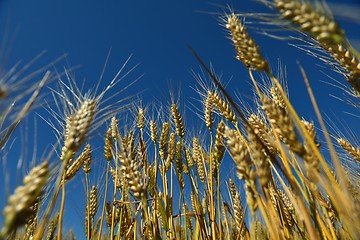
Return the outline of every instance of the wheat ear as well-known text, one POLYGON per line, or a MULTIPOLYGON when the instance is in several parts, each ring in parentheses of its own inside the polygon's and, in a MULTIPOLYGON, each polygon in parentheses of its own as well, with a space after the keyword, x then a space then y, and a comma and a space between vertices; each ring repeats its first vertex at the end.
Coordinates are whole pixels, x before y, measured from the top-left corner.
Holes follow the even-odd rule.
POLYGON ((312 5, 308 2, 304 2, 299 0, 275 0, 276 7, 281 13, 283 18, 291 20, 293 24, 298 25, 302 31, 306 32, 315 38, 320 42, 322 42, 334 44, 338 44, 344 42, 344 33, 339 26, 330 15, 325 13, 324 9, 320 7, 315 10, 312 5))
POLYGON ((247 68, 253 68, 260 71, 268 71, 268 64, 266 60, 262 57, 258 47, 253 39, 249 36, 246 28, 238 16, 233 13, 226 16, 226 22, 225 27, 230 31, 231 37, 237 53, 237 59, 241 61, 247 68))
POLYGON ((351 143, 346 140, 342 138, 338 138, 337 141, 340 146, 352 157, 359 162, 360 162, 360 148, 355 148, 351 143))
POLYGON ((43 191, 43 187, 46 185, 48 178, 49 171, 48 168, 48 164, 49 163, 45 162, 40 165, 35 167, 30 171, 28 175, 24 177, 23 181, 23 185, 16 188, 14 194, 9 197, 7 206, 3 209, 4 221, 4 226, 1 231, 0 238, 5 237, 12 232, 18 227, 23 225, 26 223, 26 219, 33 214, 32 206, 37 202, 43 191))

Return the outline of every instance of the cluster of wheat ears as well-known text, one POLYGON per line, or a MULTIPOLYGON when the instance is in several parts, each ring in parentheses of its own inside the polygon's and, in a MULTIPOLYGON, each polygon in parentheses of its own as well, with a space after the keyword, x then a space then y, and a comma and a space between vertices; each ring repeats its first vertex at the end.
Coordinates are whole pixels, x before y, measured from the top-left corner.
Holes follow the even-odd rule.
MULTIPOLYGON (((254 87, 256 109, 243 109, 239 103, 230 96, 217 77, 203 62, 194 51, 190 49, 209 77, 209 83, 201 80, 200 94, 203 107, 202 118, 208 132, 200 137, 186 129, 179 102, 172 100, 166 111, 150 113, 149 108, 137 107, 133 118, 118 119, 118 111, 125 111, 121 101, 113 103, 112 96, 106 99, 106 93, 117 85, 125 75, 122 68, 105 90, 98 94, 82 94, 73 80, 68 83, 59 80, 60 88, 51 91, 55 101, 48 110, 54 117, 57 125, 47 121, 54 127, 58 140, 53 146, 52 155, 37 163, 23 179, 23 184, 15 189, 3 209, 3 226, 0 232, 0 239, 75 239, 73 230, 64 228, 64 221, 75 217, 64 214, 67 184, 74 179, 85 182, 84 195, 78 194, 78 198, 83 197, 87 205, 82 208, 83 235, 75 236, 81 239, 360 239, 360 218, 359 173, 345 167, 344 158, 357 167, 360 162, 360 149, 342 135, 328 132, 313 95, 305 71, 300 67, 303 79, 308 86, 309 93, 317 119, 304 120, 293 107, 281 83, 272 71, 254 39, 250 37, 241 15, 231 10, 220 18, 235 48, 237 59, 245 65, 254 87), (102 147, 92 145, 91 134, 102 125, 107 126, 102 147), (106 165, 103 178, 97 182, 90 181, 94 165, 106 165), (220 172, 224 161, 233 163, 235 180, 220 172), (317 132, 321 132, 322 139, 318 139, 317 132), (260 80, 268 79, 266 85, 260 80)), ((266 19, 281 27, 294 29, 314 50, 321 50, 322 59, 344 79, 352 96, 354 108, 358 108, 360 93, 360 72, 359 53, 349 44, 343 31, 323 4, 314 4, 301 0, 275 0, 264 2, 276 12, 274 19, 266 19)), ((1 114, 1 152, 5 149, 16 128, 31 109, 45 83, 56 76, 47 71, 42 79, 27 91, 28 99, 22 102, 19 98, 10 99, 10 91, 16 92, 20 84, 13 80, 19 77, 13 70, 1 76, 1 100, 4 104, 1 114), (23 103, 20 109, 12 107, 19 101, 23 103)))

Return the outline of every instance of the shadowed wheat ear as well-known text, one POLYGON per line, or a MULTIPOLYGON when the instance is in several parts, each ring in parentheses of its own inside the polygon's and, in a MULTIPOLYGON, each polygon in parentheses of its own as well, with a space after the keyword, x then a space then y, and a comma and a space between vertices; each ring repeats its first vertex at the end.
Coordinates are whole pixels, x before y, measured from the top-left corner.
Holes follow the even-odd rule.
POLYGON ((49 163, 45 162, 40 165, 32 169, 29 173, 23 180, 23 185, 16 188, 15 193, 9 197, 8 204, 4 209, 3 213, 4 217, 4 226, 0 234, 0 240, 2 237, 4 238, 18 227, 23 225, 26 223, 26 219, 33 214, 32 206, 37 202, 43 191, 43 187, 46 185, 48 178, 49 171, 48 170, 48 164, 49 163))
POLYGON ((148 191, 150 195, 150 196, 154 197, 156 193, 156 188, 155 175, 155 171, 157 171, 157 169, 156 169, 154 165, 154 167, 150 166, 148 166, 148 172, 147 170, 149 179, 148 186, 148 191))
POLYGON ((251 68, 255 69, 259 71, 268 71, 268 64, 266 60, 262 56, 259 50, 258 46, 255 42, 248 34, 246 28, 243 24, 239 17, 233 13, 232 13, 225 16, 225 20, 226 22, 225 27, 229 30, 231 35, 231 39, 233 42, 237 54, 236 58, 242 62, 247 68, 251 68))
POLYGON ((220 121, 217 127, 216 131, 214 147, 214 158, 216 165, 214 167, 218 168, 223 157, 225 152, 224 141, 225 127, 225 123, 222 121, 220 121))
POLYGON ((159 154, 162 160, 165 161, 167 156, 167 148, 166 146, 168 142, 169 134, 170 125, 169 122, 164 122, 162 128, 162 130, 160 135, 159 150, 159 154))
POLYGON ((172 162, 173 162, 175 155, 175 133, 171 132, 170 135, 168 143, 168 152, 167 157, 165 163, 165 167, 164 171, 166 172, 168 171, 170 167, 172 162))
POLYGON ((211 132, 212 128, 212 127, 214 123, 214 118, 213 120, 212 112, 213 104, 211 94, 208 93, 206 96, 204 104, 204 113, 205 123, 207 127, 211 132))
POLYGON ((183 175, 183 169, 182 152, 182 143, 179 141, 177 141, 176 146, 176 171, 178 178, 180 187, 183 189, 185 185, 185 183, 183 175))
POLYGON ((220 170, 220 166, 222 158, 223 159, 225 151, 224 141, 225 127, 225 123, 222 121, 220 121, 216 129, 215 140, 213 150, 213 157, 210 159, 212 162, 210 166, 212 167, 212 173, 214 178, 217 179, 218 177, 218 173, 220 170))
POLYGON ((175 124, 176 128, 176 132, 177 134, 180 138, 184 138, 185 132, 185 130, 182 117, 180 115, 178 108, 176 104, 172 104, 171 107, 171 109, 175 124))

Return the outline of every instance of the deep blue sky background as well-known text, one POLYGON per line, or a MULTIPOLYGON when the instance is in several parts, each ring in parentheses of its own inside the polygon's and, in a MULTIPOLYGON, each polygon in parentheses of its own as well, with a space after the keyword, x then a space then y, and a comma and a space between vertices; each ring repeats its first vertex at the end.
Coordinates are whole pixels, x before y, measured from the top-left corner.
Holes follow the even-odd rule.
MULTIPOLYGON (((236 89, 241 95, 251 97, 252 92, 246 70, 236 59, 232 43, 228 40, 225 28, 219 25, 219 17, 227 8, 226 4, 242 12, 268 12, 269 10, 258 3, 251 1, 236 1, 228 2, 219 0, 207 1, 194 0, 174 1, 161 0, 157 1, 75 1, 71 0, 53 1, 37 0, 39 1, 0 0, 0 41, 7 49, 0 49, 1 60, 8 68, 21 59, 25 64, 45 49, 47 53, 33 65, 33 70, 67 53, 66 59, 55 65, 60 72, 63 66, 81 66, 74 71, 78 82, 86 81, 85 86, 92 88, 99 78, 108 50, 112 49, 110 58, 104 80, 104 85, 111 79, 129 55, 133 54, 130 66, 140 63, 133 78, 144 73, 145 75, 125 93, 131 95, 146 89, 142 96, 144 105, 159 101, 168 102, 169 86, 177 92, 177 87, 181 87, 182 107, 186 109, 186 122, 189 128, 190 123, 198 126, 202 123, 192 112, 190 103, 195 103, 199 96, 192 88, 198 86, 189 70, 199 71, 199 65, 186 47, 186 43, 190 44, 207 63, 212 63, 218 74, 222 73, 224 81, 232 79, 227 87, 231 93, 236 89)), ((276 70, 278 58, 287 68, 289 95, 299 114, 309 119, 315 119, 305 87, 295 61, 300 60, 306 70, 321 109, 332 118, 336 116, 341 121, 345 112, 354 112, 353 108, 329 95, 341 96, 341 91, 323 82, 335 82, 320 72, 321 68, 314 65, 322 63, 289 46, 285 42, 271 39, 253 32, 251 34, 260 46, 264 56, 272 63, 272 67, 276 70)), ((350 39, 356 48, 360 50, 360 25, 340 17, 339 21, 346 30, 350 39)), ((338 16, 342 15, 360 18, 359 1, 353 0, 333 1, 333 3, 355 6, 355 11, 346 15, 338 6, 333 10, 338 10, 338 16)), ((39 149, 46 146, 51 128, 39 128, 38 143, 39 149)), ((354 133, 359 132, 358 117, 345 115, 347 124, 353 129, 354 133)), ((20 184, 21 178, 12 180, 12 184, 20 184)), ((3 206, 4 198, 0 196, 0 206, 3 206)), ((16 160, 9 167, 15 169, 16 160)), ((338 75, 339 82, 345 81, 338 75)), ((4 186, 0 180, 0 189, 4 186)))

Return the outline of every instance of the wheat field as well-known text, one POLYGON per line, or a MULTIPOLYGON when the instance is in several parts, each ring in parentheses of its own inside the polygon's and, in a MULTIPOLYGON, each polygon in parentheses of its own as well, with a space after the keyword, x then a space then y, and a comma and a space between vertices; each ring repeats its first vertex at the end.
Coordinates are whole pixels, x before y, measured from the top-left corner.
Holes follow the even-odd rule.
MULTIPOLYGON (((91 92, 82 92, 83 86, 72 78, 70 70, 55 72, 51 69, 54 62, 24 77, 20 73, 24 68, 14 67, 0 73, 1 128, 0 137, 2 172, 6 174, 5 156, 14 149, 9 146, 23 135, 18 129, 40 104, 52 118, 40 116, 39 124, 48 124, 53 141, 45 150, 37 148, 35 140, 26 142, 26 146, 40 153, 33 165, 22 177, 22 183, 12 189, 2 209, 2 222, 0 239, 250 239, 360 239, 360 139, 356 129, 343 130, 320 108, 312 87, 311 71, 317 71, 318 65, 313 65, 314 69, 304 68, 300 58, 297 65, 298 73, 286 73, 286 69, 268 60, 256 38, 260 31, 266 37, 288 42, 302 54, 318 58, 323 64, 322 72, 336 77, 335 85, 343 92, 342 104, 351 106, 354 112, 341 118, 359 117, 360 81, 360 53, 350 43, 343 28, 339 25, 325 2, 301 0, 260 0, 272 14, 249 13, 223 5, 216 14, 220 27, 215 25, 233 47, 233 53, 238 61, 239 69, 246 73, 252 104, 245 104, 226 83, 190 44, 184 48, 200 65, 200 73, 193 72, 194 83, 200 108, 193 110, 201 121, 201 126, 194 125, 186 116, 182 96, 171 91, 167 100, 160 106, 146 103, 133 96, 124 97, 123 93, 135 86, 138 79, 130 83, 124 81, 137 66, 131 66, 129 57, 105 88, 95 86, 91 92), (307 91, 302 97, 310 100, 314 118, 303 117, 294 106, 288 88, 292 74, 300 75, 307 91), (44 104, 38 103, 47 98, 52 99, 44 104), (116 88, 122 90, 115 93, 110 92, 116 88)), ((29 135, 34 131, 28 127, 29 135)))

